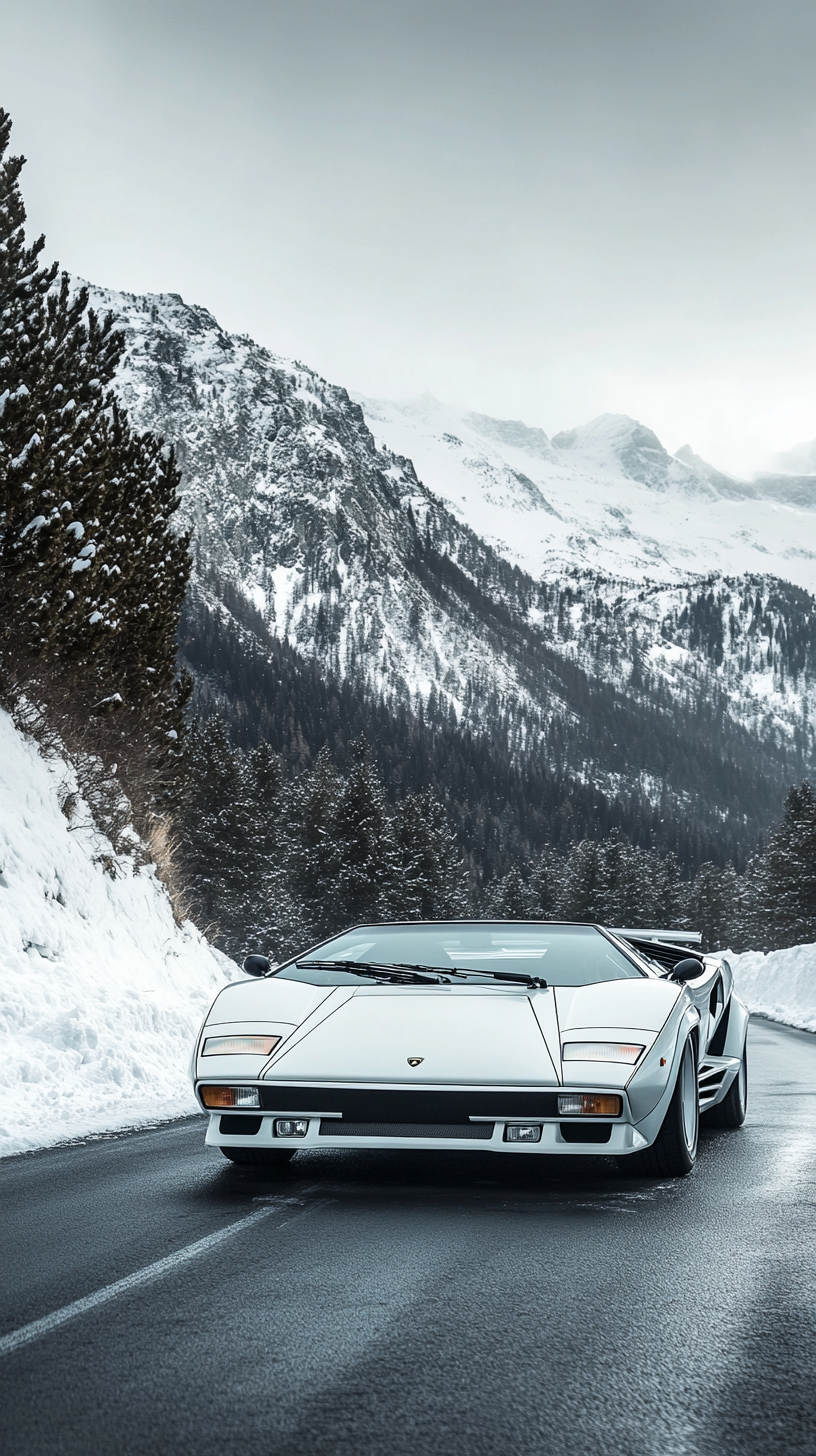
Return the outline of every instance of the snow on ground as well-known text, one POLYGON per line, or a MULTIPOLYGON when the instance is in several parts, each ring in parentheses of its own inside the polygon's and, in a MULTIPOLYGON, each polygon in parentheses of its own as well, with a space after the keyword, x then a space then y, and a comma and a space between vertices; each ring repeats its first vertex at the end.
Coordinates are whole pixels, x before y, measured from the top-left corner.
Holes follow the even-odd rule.
POLYGON ((238 972, 233 963, 212 948, 191 924, 176 925, 167 893, 150 865, 135 869, 130 858, 115 856, 109 843, 93 828, 82 800, 77 800, 68 819, 60 807, 72 785, 71 768, 62 761, 45 762, 34 743, 18 732, 7 713, 0 710, 0 1155, 195 1112, 187 1068, 194 1038, 215 991, 238 972))
POLYGON ((736 989, 750 1011, 807 1031, 816 1032, 816 944, 812 943, 767 953, 749 952, 738 955, 727 954, 734 973, 736 989))

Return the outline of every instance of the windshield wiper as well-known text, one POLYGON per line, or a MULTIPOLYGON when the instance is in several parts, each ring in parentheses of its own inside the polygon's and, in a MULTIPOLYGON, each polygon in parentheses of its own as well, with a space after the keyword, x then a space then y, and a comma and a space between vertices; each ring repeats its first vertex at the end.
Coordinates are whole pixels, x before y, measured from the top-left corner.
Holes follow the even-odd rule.
POLYGON ((522 984, 534 989, 548 989, 547 980, 524 973, 512 973, 480 969, 458 968, 450 969, 449 974, 465 976, 483 976, 506 982, 522 984))
POLYGON ((317 969, 324 970, 339 969, 370 977, 374 979, 406 984, 440 984, 440 977, 443 982, 447 972, 428 967, 417 967, 405 964, 373 963, 365 963, 349 960, 300 960, 295 963, 298 969, 317 969), (424 971, 431 971, 430 975, 423 974, 424 971))
POLYGON ((298 969, 328 969, 337 968, 370 976, 374 979, 386 979, 424 984, 450 984, 450 977, 482 976, 505 982, 524 985, 534 989, 548 989, 546 980, 523 973, 513 973, 488 970, 449 967, 441 968, 424 965, 403 963, 365 963, 348 960, 302 960, 295 963, 298 969))

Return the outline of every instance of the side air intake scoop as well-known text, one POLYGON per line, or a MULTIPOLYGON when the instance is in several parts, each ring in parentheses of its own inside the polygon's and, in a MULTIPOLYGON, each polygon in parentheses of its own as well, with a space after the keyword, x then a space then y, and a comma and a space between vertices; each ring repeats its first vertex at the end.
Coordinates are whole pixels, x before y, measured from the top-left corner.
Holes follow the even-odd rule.
POLYGON ((627 940, 656 941, 672 944, 698 946, 702 944, 702 933, 688 930, 670 929, 663 930, 647 928, 621 928, 607 927, 610 933, 627 940))

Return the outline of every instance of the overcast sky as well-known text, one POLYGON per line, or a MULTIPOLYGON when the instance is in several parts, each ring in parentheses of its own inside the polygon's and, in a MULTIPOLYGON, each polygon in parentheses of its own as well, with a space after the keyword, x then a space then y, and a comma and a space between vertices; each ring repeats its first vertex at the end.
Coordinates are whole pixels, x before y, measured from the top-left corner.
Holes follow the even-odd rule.
POLYGON ((628 412, 652 426, 671 450, 686 441, 717 464, 748 473, 776 452, 816 435, 816 2, 810 0, 160 0, 0 0, 0 101, 14 116, 14 148, 29 158, 23 177, 31 231, 47 233, 48 255, 95 282, 132 291, 172 291, 208 307, 223 324, 364 393, 404 398, 421 392, 556 431, 605 411, 628 412))

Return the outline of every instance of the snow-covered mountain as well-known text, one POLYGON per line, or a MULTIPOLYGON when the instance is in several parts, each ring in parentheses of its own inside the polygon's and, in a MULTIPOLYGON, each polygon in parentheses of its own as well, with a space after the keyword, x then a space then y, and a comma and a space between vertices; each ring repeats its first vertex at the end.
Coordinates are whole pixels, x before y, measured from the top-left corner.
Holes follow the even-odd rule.
POLYGON ((625 417, 607 416, 550 440, 540 429, 451 410, 426 397, 410 406, 358 403, 304 365, 278 358, 245 337, 228 336, 204 308, 187 306, 177 295, 137 297, 95 289, 93 302, 119 318, 128 340, 117 386, 136 423, 175 441, 183 471, 183 513, 193 532, 196 568, 192 595, 210 611, 208 633, 229 629, 244 651, 265 655, 271 635, 331 674, 434 722, 435 713, 550 774, 595 787, 612 799, 635 795, 743 835, 769 821, 786 783, 812 765, 816 674, 816 606, 803 585, 814 577, 816 512, 763 495, 761 485, 731 480, 692 456, 670 457, 652 432, 625 417))
POLYGON ((816 475, 807 489, 773 476, 741 482, 707 464, 686 445, 671 456, 651 430, 627 416, 603 415, 584 426, 548 438, 543 430, 454 409, 428 395, 403 403, 359 398, 374 436, 411 458, 419 476, 451 509, 501 552, 535 576, 572 567, 642 581, 683 582, 693 575, 761 573, 779 576, 816 591, 816 475))

